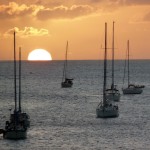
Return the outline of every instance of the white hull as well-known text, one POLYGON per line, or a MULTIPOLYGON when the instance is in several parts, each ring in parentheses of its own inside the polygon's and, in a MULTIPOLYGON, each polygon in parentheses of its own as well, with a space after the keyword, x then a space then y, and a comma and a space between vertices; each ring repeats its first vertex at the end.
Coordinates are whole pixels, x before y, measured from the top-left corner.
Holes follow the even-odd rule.
POLYGON ((118 91, 114 91, 112 90, 110 91, 106 91, 106 99, 110 100, 108 101, 112 101, 119 102, 120 100, 120 96, 121 96, 119 92, 118 91))
POLYGON ((118 117, 119 115, 119 113, 118 106, 114 105, 109 106, 105 106, 99 105, 96 110, 97 119, 98 118, 109 118, 118 117))
POLYGON ((27 130, 7 130, 9 131, 5 131, 5 133, 3 135, 4 138, 7 139, 15 139, 13 140, 21 139, 25 139, 27 136, 27 130))
POLYGON ((109 100, 117 102, 121 101, 120 100, 120 94, 115 94, 111 93, 113 94, 106 94, 106 98, 109 100))
POLYGON ((125 94, 141 94, 143 92, 142 88, 131 88, 130 87, 122 89, 124 95, 125 94))

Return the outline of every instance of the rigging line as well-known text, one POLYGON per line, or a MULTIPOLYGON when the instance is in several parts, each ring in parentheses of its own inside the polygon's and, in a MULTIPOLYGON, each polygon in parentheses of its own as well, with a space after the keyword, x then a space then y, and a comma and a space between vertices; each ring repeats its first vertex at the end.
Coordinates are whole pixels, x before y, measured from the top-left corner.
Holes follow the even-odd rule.
POLYGON ((67 54, 68 44, 68 40, 66 46, 66 51, 64 64, 63 74, 62 81, 62 83, 65 77, 66 79, 66 73, 67 61, 67 54))
POLYGON ((103 90, 103 102, 105 106, 106 100, 106 92, 107 78, 107 23, 105 23, 105 45, 104 58, 104 77, 103 90))
POLYGON ((113 20, 113 28, 112 41, 112 87, 114 90, 114 26, 115 22, 113 20))
POLYGON ((68 68, 67 70, 68 66, 68 42, 67 40, 66 51, 66 59, 65 63, 66 61, 65 74, 65 78, 67 78, 68 72, 68 68))
POLYGON ((127 58, 128 48, 127 50, 126 48, 126 54, 124 66, 124 71, 123 82, 123 86, 125 82, 126 72, 127 60, 127 58))
POLYGON ((16 87, 17 89, 16 84, 16 34, 14 30, 14 92, 15 96, 14 94, 15 108, 15 113, 17 110, 17 94, 16 87))
POLYGON ((21 61, 21 47, 19 47, 19 110, 21 113, 21 64, 22 66, 21 61))
POLYGON ((129 40, 127 41, 128 53, 128 87, 130 83, 130 74, 129 61, 130 57, 129 59, 130 56, 129 55, 129 40))

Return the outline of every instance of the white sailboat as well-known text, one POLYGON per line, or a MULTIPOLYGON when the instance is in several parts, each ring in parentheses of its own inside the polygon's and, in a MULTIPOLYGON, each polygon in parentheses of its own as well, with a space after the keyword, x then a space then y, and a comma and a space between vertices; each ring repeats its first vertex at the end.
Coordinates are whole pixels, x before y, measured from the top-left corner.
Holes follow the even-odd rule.
POLYGON ((21 48, 18 50, 20 51, 19 54, 19 85, 19 110, 17 107, 17 89, 16 72, 16 54, 15 37, 15 31, 14 34, 14 94, 15 108, 13 112, 10 116, 10 120, 8 121, 6 121, 5 130, 3 130, 3 137, 6 139, 14 139, 12 140, 25 139, 27 136, 27 130, 30 125, 30 119, 28 114, 27 113, 23 113, 21 109, 21 48))
POLYGON ((117 85, 114 84, 114 21, 113 23, 113 29, 112 44, 112 81, 111 88, 110 89, 106 89, 106 97, 108 100, 112 100, 117 102, 120 101, 120 93, 118 89, 117 90, 117 85))
POLYGON ((127 45, 128 59, 128 68, 127 66, 128 70, 128 86, 126 88, 122 88, 123 94, 141 94, 143 92, 142 88, 144 87, 142 86, 141 86, 133 84, 130 83, 130 70, 129 66, 130 68, 129 57, 129 40, 127 41, 127 45))
POLYGON ((66 48, 65 61, 64 63, 63 76, 61 84, 62 89, 63 88, 68 88, 72 87, 73 83, 73 79, 72 78, 68 78, 68 74, 67 65, 68 61, 67 63, 68 48, 68 42, 67 40, 66 48))
POLYGON ((98 105, 96 109, 96 112, 97 118, 105 118, 118 117, 119 115, 119 110, 118 105, 116 105, 112 102, 114 101, 109 101, 106 96, 106 89, 107 73, 107 23, 105 23, 105 47, 104 62, 104 77, 103 92, 103 99, 98 105))

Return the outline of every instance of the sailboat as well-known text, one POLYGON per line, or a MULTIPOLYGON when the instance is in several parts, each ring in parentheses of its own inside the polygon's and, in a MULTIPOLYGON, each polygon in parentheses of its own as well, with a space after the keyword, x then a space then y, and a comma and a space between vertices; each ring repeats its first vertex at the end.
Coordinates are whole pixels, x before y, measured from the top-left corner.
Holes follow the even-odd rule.
POLYGON ((109 101, 106 96, 106 89, 107 73, 107 23, 105 23, 105 46, 104 61, 104 76, 103 91, 103 99, 98 105, 96 109, 96 112, 97 118, 105 118, 118 117, 119 115, 119 110, 118 105, 116 105, 112 102, 114 101, 109 101))
POLYGON ((3 137, 6 139, 15 139, 13 140, 21 139, 25 139, 27 136, 27 130, 30 125, 30 119, 28 114, 27 113, 23 113, 21 109, 21 48, 19 48, 19 110, 17 107, 17 89, 16 72, 16 54, 15 37, 15 31, 14 34, 14 94, 15 108, 12 114, 10 114, 10 120, 8 121, 6 121, 5 130, 3 130, 3 137))
POLYGON ((111 88, 110 89, 106 89, 106 98, 109 100, 118 101, 116 102, 120 101, 120 94, 119 90, 118 90, 116 85, 114 83, 114 21, 113 23, 113 35, 112 40, 113 38, 112 43, 112 81, 111 88))
POLYGON ((23 122, 24 126, 28 128, 29 126, 30 128, 30 118, 28 114, 22 111, 21 102, 21 47, 19 47, 19 108, 18 112, 20 112, 18 114, 21 121, 23 122))
POLYGON ((133 84, 130 83, 130 70, 129 66, 130 68, 129 57, 129 40, 127 41, 127 45, 128 59, 128 84, 127 88, 122 88, 123 94, 140 94, 144 91, 142 90, 143 86, 140 86, 133 84))
POLYGON ((63 88, 67 88, 72 87, 73 83, 73 79, 72 78, 68 78, 68 76, 67 72, 68 74, 67 70, 68 72, 67 67, 67 60, 68 46, 68 42, 67 40, 66 48, 65 61, 64 63, 63 76, 61 84, 62 89, 63 88))

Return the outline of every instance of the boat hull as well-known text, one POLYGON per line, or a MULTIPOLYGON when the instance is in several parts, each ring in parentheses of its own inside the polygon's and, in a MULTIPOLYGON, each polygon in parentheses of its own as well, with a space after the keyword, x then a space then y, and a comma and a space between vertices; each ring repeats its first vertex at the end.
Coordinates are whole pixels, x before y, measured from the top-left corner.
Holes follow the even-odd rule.
POLYGON ((5 131, 5 133, 3 135, 4 139, 10 139, 15 140, 22 139, 26 139, 27 137, 27 131, 25 130, 8 130, 10 131, 5 131))
POLYGON ((68 88, 72 87, 73 84, 69 83, 62 82, 61 85, 62 88, 68 88))
POLYGON ((119 116, 119 113, 118 106, 109 106, 111 107, 107 106, 109 107, 102 106, 98 106, 96 110, 96 111, 97 118, 114 118, 119 116))
MULTIPOLYGON (((18 123, 24 124, 22 125, 26 128, 29 128, 30 126, 30 118, 28 114, 23 112, 18 112, 17 115, 18 123)), ((10 119, 12 122, 15 122, 15 114, 11 114, 10 119)))
POLYGON ((117 102, 121 101, 120 100, 120 94, 115 94, 111 93, 113 94, 106 94, 106 98, 109 100, 117 102))
POLYGON ((120 94, 119 92, 109 91, 110 92, 106 92, 106 99, 110 100, 111 101, 119 102, 120 100, 121 95, 120 94))
POLYGON ((141 94, 143 92, 142 88, 124 88, 123 90, 122 88, 123 94, 141 94))

